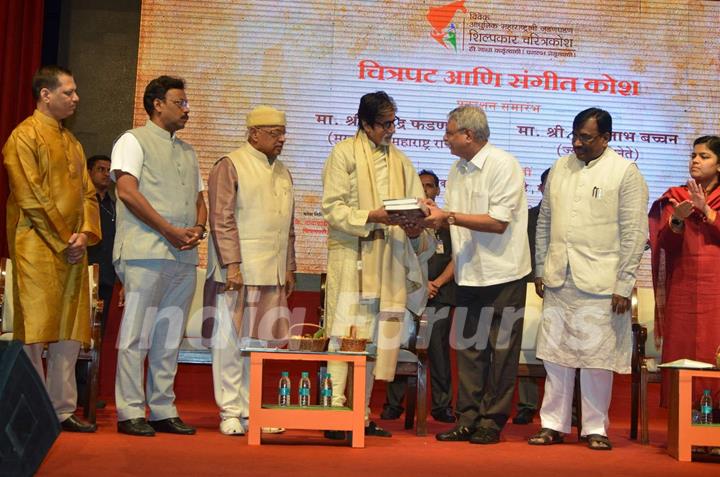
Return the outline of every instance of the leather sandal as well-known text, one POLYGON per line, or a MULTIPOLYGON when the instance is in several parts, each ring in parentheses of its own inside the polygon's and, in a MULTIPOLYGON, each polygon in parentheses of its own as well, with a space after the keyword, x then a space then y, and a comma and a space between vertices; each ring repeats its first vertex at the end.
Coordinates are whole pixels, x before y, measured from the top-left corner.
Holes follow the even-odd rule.
POLYGON ((564 442, 563 434, 559 432, 552 429, 546 428, 542 428, 540 431, 528 439, 528 444, 533 445, 548 445, 559 444, 564 442))
POLYGON ((612 450, 612 445, 607 436, 602 435, 598 434, 590 434, 585 437, 587 437, 588 447, 593 450, 612 450))

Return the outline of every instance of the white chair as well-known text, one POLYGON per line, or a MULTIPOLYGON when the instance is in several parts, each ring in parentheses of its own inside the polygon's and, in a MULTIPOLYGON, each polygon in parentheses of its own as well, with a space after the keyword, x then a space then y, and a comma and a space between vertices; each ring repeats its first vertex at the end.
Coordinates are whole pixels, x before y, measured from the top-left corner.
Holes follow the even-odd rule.
POLYGON ((206 270, 201 268, 197 268, 197 277, 196 286, 190 308, 185 331, 185 335, 181 343, 178 359, 178 363, 193 364, 212 364, 212 359, 211 352, 204 342, 202 330, 204 317, 203 308, 203 304, 204 288, 206 276, 206 270))
POLYGON ((661 362, 661 351, 655 346, 654 325, 655 303, 653 288, 641 287, 633 290, 632 302, 633 334, 632 381, 631 394, 631 428, 630 437, 633 439, 637 438, 638 426, 638 413, 640 421, 640 443, 649 444, 648 425, 647 390, 648 383, 658 383, 662 382, 662 376, 656 365, 661 362))

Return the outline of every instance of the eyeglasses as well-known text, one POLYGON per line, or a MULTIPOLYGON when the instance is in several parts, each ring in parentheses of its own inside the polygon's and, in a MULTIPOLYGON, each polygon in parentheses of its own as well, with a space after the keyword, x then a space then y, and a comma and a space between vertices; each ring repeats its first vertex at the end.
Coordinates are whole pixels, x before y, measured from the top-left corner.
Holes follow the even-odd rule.
POLYGON ((573 144, 577 138, 582 144, 586 145, 591 143, 592 142, 597 138, 603 136, 601 135, 592 136, 584 134, 578 134, 572 133, 568 136, 573 144))
POLYGON ((266 133, 275 139, 278 139, 287 135, 287 131, 283 129, 266 129, 262 127, 257 127, 257 129, 262 131, 266 133))
POLYGON ((388 121, 380 123, 381 122, 376 122, 375 124, 382 127, 382 128, 386 130, 390 129, 393 125, 396 126, 399 124, 400 118, 396 117, 395 116, 393 120, 388 121))
POLYGON ((181 109, 189 109, 189 103, 187 99, 184 99, 180 100, 169 100, 181 109))
POLYGON ((446 130, 446 135, 448 136, 452 136, 461 132, 464 132, 468 130, 465 128, 458 128, 457 130, 451 131, 447 129, 446 130))

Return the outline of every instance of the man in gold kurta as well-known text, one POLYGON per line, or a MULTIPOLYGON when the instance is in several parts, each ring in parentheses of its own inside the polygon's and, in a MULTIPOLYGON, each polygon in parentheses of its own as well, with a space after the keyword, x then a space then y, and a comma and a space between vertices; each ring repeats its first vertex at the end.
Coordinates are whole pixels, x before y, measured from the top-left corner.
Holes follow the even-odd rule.
POLYGON ((15 337, 24 343, 26 352, 44 381, 63 430, 77 432, 93 432, 96 427, 74 416, 77 396, 74 371, 80 345, 90 343, 90 306, 86 246, 97 243, 101 235, 95 190, 88 176, 83 149, 75 137, 60 122, 73 114, 79 101, 74 80, 70 71, 56 66, 45 66, 34 75, 32 88, 37 109, 12 132, 3 149, 4 163, 9 176, 10 194, 7 205, 7 231, 13 278, 14 327, 15 337), (47 379, 43 370, 42 352, 48 343, 47 379))

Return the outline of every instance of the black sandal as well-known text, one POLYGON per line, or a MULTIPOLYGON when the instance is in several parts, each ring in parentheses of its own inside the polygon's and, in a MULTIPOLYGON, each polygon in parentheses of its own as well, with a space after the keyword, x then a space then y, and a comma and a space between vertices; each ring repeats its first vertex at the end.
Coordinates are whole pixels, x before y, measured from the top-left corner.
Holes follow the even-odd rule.
POLYGON ((528 439, 528 445, 549 445, 564 443, 563 434, 559 432, 552 429, 546 428, 542 428, 540 431, 528 439))
POLYGON ((603 450, 603 451, 612 449, 612 445, 607 436, 602 435, 598 434, 590 434, 586 436, 589 448, 593 450, 603 450))

